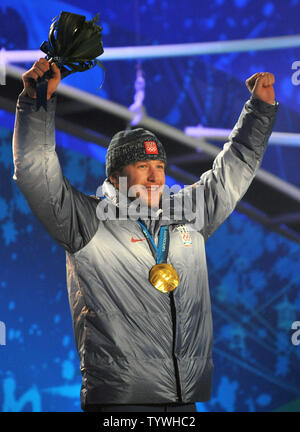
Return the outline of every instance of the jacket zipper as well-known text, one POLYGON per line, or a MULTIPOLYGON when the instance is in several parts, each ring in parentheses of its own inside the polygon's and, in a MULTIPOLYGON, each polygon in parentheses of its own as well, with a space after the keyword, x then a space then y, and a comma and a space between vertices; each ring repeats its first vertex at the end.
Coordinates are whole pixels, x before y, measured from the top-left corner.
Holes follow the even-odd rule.
MULTIPOLYGON (((173 339, 172 354, 174 366, 176 382, 177 391, 177 395, 176 402, 182 402, 182 398, 181 387, 179 371, 177 359, 175 353, 176 331, 176 311, 174 299, 173 292, 170 292, 170 297, 171 313, 173 328, 173 339)), ((148 230, 153 237, 152 229, 151 225, 150 225, 148 230)), ((156 233, 154 242, 157 244, 157 240, 158 234, 156 233)), ((148 242, 151 249, 151 247, 150 242, 147 240, 148 242)))
POLYGON ((177 390, 177 402, 182 402, 181 384, 180 381, 179 371, 177 359, 175 353, 176 330, 176 312, 174 299, 173 292, 170 292, 171 312, 173 327, 173 342, 172 353, 174 365, 176 382, 177 390))

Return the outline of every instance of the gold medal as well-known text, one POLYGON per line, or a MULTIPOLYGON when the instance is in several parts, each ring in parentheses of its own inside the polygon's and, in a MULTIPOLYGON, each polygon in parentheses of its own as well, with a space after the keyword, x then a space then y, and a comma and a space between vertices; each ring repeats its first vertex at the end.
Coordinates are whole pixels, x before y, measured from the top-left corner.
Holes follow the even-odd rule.
POLYGON ((179 282, 179 277, 174 267, 170 264, 164 263, 154 265, 150 271, 149 280, 154 287, 158 290, 164 293, 172 291, 178 286, 179 282))

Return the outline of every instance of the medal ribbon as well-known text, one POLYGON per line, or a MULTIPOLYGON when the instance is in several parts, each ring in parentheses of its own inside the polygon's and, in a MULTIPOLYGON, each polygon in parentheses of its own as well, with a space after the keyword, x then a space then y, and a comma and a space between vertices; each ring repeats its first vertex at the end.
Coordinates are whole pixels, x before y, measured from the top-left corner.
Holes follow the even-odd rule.
POLYGON ((167 261, 168 252, 169 248, 169 233, 168 226, 166 225, 162 226, 160 230, 159 235, 158 245, 157 247, 153 238, 147 229, 142 222, 138 221, 139 225, 140 225, 145 236, 150 242, 150 244, 149 245, 156 260, 157 265, 167 261))
POLYGON ((176 271, 172 265, 167 263, 167 259, 169 248, 169 228, 167 225, 160 228, 158 246, 156 246, 155 242, 152 236, 142 222, 138 221, 147 240, 154 257, 156 260, 156 265, 154 265, 150 271, 149 276, 149 282, 158 290, 164 293, 172 291, 177 287, 179 283, 179 279, 178 275, 176 271))

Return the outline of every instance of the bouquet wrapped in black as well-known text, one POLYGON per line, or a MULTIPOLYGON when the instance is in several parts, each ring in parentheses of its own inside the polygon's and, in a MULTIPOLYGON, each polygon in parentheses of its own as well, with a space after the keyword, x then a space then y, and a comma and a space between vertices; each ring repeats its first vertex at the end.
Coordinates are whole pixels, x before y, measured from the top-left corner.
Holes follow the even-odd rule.
MULTIPOLYGON (((97 23, 99 17, 99 13, 90 21, 86 21, 86 17, 81 15, 67 12, 61 12, 59 18, 53 18, 48 37, 48 42, 44 41, 40 47, 43 52, 47 54, 45 58, 51 63, 55 62, 61 72, 62 79, 71 74, 77 72, 82 72, 91 69, 97 65, 103 68, 102 64, 96 59, 104 52, 103 47, 101 30, 104 30, 97 23)), ((47 110, 47 87, 48 81, 51 76, 51 71, 48 71, 43 77, 38 79, 36 88, 37 96, 37 110, 42 106, 47 110)))

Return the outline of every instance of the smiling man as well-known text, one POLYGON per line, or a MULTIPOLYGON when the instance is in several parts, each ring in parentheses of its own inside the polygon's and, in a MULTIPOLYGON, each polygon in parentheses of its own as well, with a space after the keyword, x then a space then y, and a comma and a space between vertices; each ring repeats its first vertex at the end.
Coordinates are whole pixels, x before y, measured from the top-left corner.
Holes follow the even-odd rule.
POLYGON ((66 252, 68 293, 82 376, 81 405, 84 411, 196 411, 196 401, 209 401, 211 394, 213 367, 212 355, 213 329, 205 250, 205 242, 231 213, 250 185, 261 163, 276 118, 277 106, 273 86, 275 77, 269 73, 256 73, 245 82, 252 96, 245 104, 238 120, 224 147, 216 157, 210 170, 201 174, 198 182, 181 190, 168 198, 168 204, 164 206, 165 167, 167 160, 164 146, 154 134, 141 128, 118 132, 112 139, 107 150, 106 167, 106 178, 102 186, 102 198, 84 194, 72 186, 62 172, 55 148, 55 123, 56 89, 60 81, 60 72, 54 63, 51 67, 53 74, 48 83, 47 110, 35 110, 36 92, 34 82, 50 68, 49 62, 41 58, 23 75, 24 89, 18 100, 13 141, 13 153, 15 170, 13 178, 27 200, 32 210, 48 232, 66 252), (147 214, 139 215, 134 204, 137 199, 147 207, 147 214), (123 207, 130 211, 125 219, 119 216, 123 207), (184 203, 184 212, 177 212, 179 204, 184 203), (106 206, 107 212, 98 212, 102 204, 106 206), (122 191, 122 179, 127 181, 122 191))
POLYGON ((142 202, 150 207, 154 207, 159 208, 159 204, 165 183, 165 176, 166 154, 163 146, 156 136, 149 131, 139 128, 138 129, 122 131, 117 133, 112 139, 108 148, 106 159, 106 173, 110 181, 116 188, 120 189, 119 178, 124 176, 127 180, 127 186, 129 198, 140 198, 142 202))

